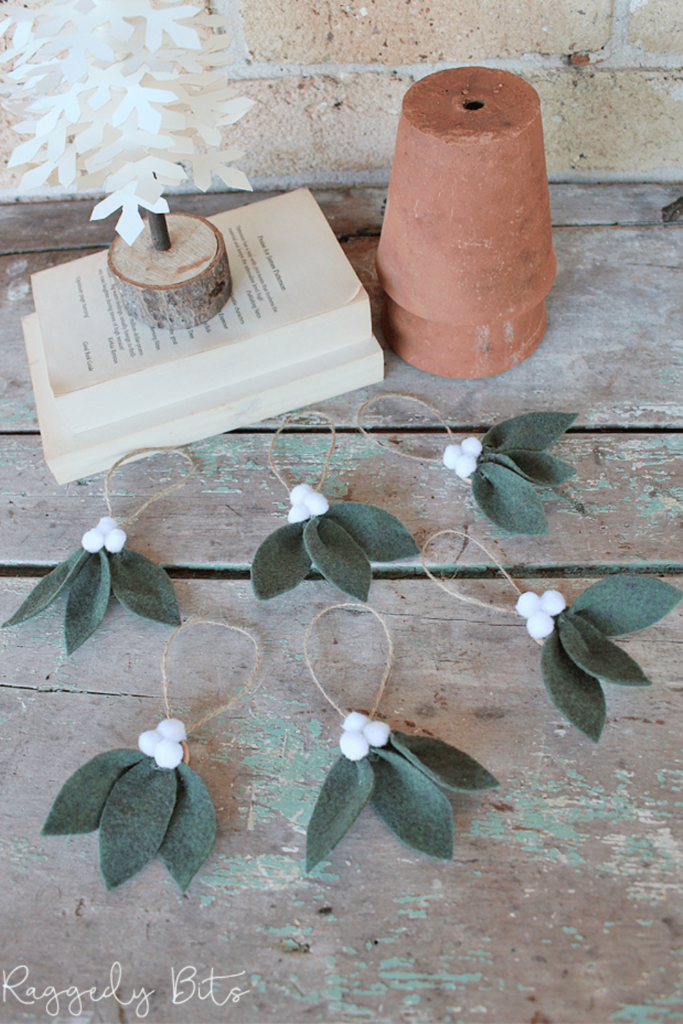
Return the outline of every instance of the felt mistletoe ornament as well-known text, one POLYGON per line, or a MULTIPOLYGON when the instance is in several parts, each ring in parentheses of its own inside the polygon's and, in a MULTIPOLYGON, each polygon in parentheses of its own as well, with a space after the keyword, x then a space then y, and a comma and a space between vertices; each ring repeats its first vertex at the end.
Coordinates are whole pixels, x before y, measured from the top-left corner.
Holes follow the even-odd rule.
POLYGON ((473 542, 487 554, 519 595, 515 608, 516 612, 525 618, 528 632, 542 647, 541 666, 544 682, 553 703, 569 721, 593 741, 598 742, 606 720, 606 701, 601 682, 629 686, 647 686, 652 684, 638 664, 609 638, 634 632, 656 623, 675 607, 683 597, 680 591, 657 578, 628 574, 608 576, 589 587, 568 607, 564 596, 552 588, 540 595, 530 591, 522 592, 502 566, 484 546, 461 531, 447 530, 434 534, 426 543, 422 552, 423 566, 429 577, 448 593, 462 601, 509 614, 510 608, 486 603, 456 591, 434 576, 425 564, 425 550, 438 536, 455 535, 473 542))
POLYGON ((390 672, 392 657, 392 642, 385 623, 373 609, 368 608, 383 626, 389 645, 387 668, 370 716, 355 711, 346 715, 330 698, 317 679, 308 658, 307 645, 311 630, 321 616, 336 608, 357 608, 363 606, 345 604, 328 607, 314 619, 307 633, 305 645, 306 660, 314 682, 343 719, 340 743, 341 756, 332 765, 316 801, 307 829, 306 870, 310 871, 330 854, 354 824, 368 804, 395 835, 408 847, 440 859, 451 859, 453 854, 454 826, 451 806, 442 789, 460 792, 491 788, 498 785, 497 780, 471 756, 438 739, 394 731, 384 722, 374 719, 390 672))
POLYGON ((97 525, 84 533, 80 547, 41 580, 3 627, 15 626, 45 611, 63 594, 68 593, 64 619, 64 637, 67 654, 71 654, 93 634, 103 619, 112 593, 127 610, 144 618, 170 625, 179 625, 180 619, 178 604, 173 585, 165 570, 141 554, 124 547, 127 537, 122 527, 134 521, 149 504, 183 484, 195 471, 194 463, 185 452, 177 451, 191 466, 190 472, 181 480, 148 501, 121 525, 113 518, 109 490, 109 481, 115 470, 124 462, 145 452, 157 452, 161 449, 143 449, 126 455, 115 464, 105 478, 104 493, 109 515, 100 519, 97 525))
POLYGON ((99 830, 99 858, 101 873, 108 889, 116 888, 135 875, 157 856, 183 892, 210 854, 216 835, 216 816, 210 796, 201 778, 189 765, 187 735, 230 707, 252 686, 258 671, 260 658, 256 643, 249 633, 237 627, 217 622, 207 623, 235 630, 249 637, 256 649, 257 663, 249 683, 230 701, 198 722, 187 732, 181 720, 171 717, 166 670, 167 657, 171 641, 184 628, 209 622, 196 619, 176 629, 167 643, 163 660, 165 717, 156 728, 139 734, 138 749, 116 749, 98 755, 81 767, 67 780, 54 801, 42 831, 46 836, 83 834, 99 830))
MULTIPOLYGON (((314 567, 330 582, 346 593, 363 601, 367 600, 372 577, 371 561, 386 562, 419 554, 419 549, 410 533, 397 518, 390 513, 373 505, 355 502, 336 502, 331 507, 321 491, 335 444, 335 430, 331 420, 332 440, 317 490, 306 484, 295 486, 290 493, 291 506, 288 516, 288 525, 275 530, 258 548, 251 567, 251 579, 255 595, 260 599, 269 599, 295 588, 314 567)), ((288 417, 273 437, 270 448, 269 461, 272 470, 283 485, 287 484, 274 465, 272 455, 274 444, 284 427, 294 417, 288 417)))
MULTIPOLYGON (((501 422, 490 429, 481 439, 471 436, 457 444, 447 423, 432 405, 410 396, 384 394, 375 396, 363 405, 358 412, 358 425, 365 436, 370 437, 362 422, 362 414, 373 403, 383 398, 398 397, 414 401, 430 410, 443 424, 451 441, 444 451, 442 463, 460 478, 471 484, 474 499, 484 515, 496 525, 514 533, 531 534, 544 534, 548 532, 548 522, 535 486, 558 486, 576 473, 575 468, 545 452, 574 422, 576 414, 553 412, 532 412, 501 422)), ((396 453, 414 459, 419 457, 403 452, 396 453)))

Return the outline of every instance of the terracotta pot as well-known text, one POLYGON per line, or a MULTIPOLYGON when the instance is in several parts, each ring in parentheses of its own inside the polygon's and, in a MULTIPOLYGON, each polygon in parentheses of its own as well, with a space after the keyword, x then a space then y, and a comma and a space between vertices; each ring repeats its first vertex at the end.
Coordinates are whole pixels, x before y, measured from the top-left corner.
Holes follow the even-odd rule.
POLYGON ((514 74, 484 68, 468 67, 436 73, 413 85, 404 98, 377 261, 379 281, 387 293, 382 324, 386 338, 397 354, 419 368, 443 376, 465 378, 495 375, 527 358, 540 342, 546 323, 545 298, 555 278, 556 263, 552 246, 549 199, 539 98, 534 89, 514 74))

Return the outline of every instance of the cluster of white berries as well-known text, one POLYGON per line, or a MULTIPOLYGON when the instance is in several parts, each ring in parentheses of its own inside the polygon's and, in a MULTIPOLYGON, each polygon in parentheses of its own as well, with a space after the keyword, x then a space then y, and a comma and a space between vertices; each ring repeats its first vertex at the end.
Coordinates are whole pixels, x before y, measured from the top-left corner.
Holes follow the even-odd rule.
POLYGON ((185 727, 181 720, 168 718, 162 721, 156 729, 141 733, 138 740, 139 749, 148 756, 153 757, 160 768, 175 769, 182 760, 184 752, 180 741, 185 740, 187 735, 185 727))
POLYGON ((301 484, 294 487, 290 493, 291 507, 288 514, 288 523, 296 523, 305 521, 312 515, 316 516, 321 515, 328 511, 329 504, 324 496, 307 484, 301 484))
POLYGON ((443 457, 443 462, 446 467, 454 470, 457 476, 463 479, 471 477, 477 466, 477 458, 482 450, 481 440, 473 436, 465 438, 460 444, 451 444, 446 447, 443 457))
POLYGON ((343 730, 339 746, 343 755, 353 761, 361 760, 368 754, 370 746, 377 747, 385 746, 388 741, 391 729, 386 723, 369 719, 366 715, 358 712, 351 712, 345 719, 342 726, 343 730))
POLYGON ((86 532, 82 538, 82 548, 91 553, 96 553, 103 548, 112 553, 119 553, 126 543, 126 533, 118 527, 116 520, 110 517, 102 517, 96 527, 86 532))
POLYGON ((541 639, 553 632, 554 628, 553 616, 557 615, 566 608, 566 601, 562 594, 555 590, 546 590, 541 597, 532 591, 523 593, 518 600, 515 607, 517 612, 527 619, 527 630, 534 639, 541 639))

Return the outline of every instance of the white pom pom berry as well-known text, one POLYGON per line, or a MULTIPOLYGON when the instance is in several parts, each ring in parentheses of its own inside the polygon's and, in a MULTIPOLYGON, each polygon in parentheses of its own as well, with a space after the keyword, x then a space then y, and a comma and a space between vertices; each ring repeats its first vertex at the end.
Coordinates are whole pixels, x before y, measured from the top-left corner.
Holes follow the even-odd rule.
POLYGON ((371 747, 384 747, 388 741, 391 732, 390 728, 386 723, 379 721, 370 721, 362 728, 362 734, 371 747))
POLYGON ((88 531, 83 535, 81 543, 83 548, 90 553, 95 553, 101 550, 104 545, 104 537, 98 529, 95 528, 88 531))
POLYGON ((108 532, 105 538, 104 545, 107 551, 113 553, 117 553, 121 551, 125 544, 127 537, 126 532, 117 527, 108 532))
POLYGON ((357 761, 367 756, 369 749, 369 744, 367 740, 360 731, 350 730, 342 733, 339 744, 340 749, 343 755, 350 760, 357 761))
POLYGON ((307 507, 302 503, 293 504, 288 513, 288 523, 296 523, 305 521, 310 517, 310 513, 307 507))
POLYGON ((179 742, 187 739, 186 729, 183 722, 177 719, 169 718, 164 720, 158 725, 157 730, 161 735, 163 739, 179 742))
POLYGON ((314 491, 306 497, 305 504, 311 515, 322 515, 329 510, 329 503, 322 493, 314 491))
POLYGON ((517 602, 515 608, 519 615, 527 618, 539 610, 540 602, 540 596, 533 592, 529 591, 521 594, 517 602))
POLYGON ((104 537, 113 530, 118 527, 117 521, 111 517, 107 516, 101 518, 98 523, 96 528, 102 535, 104 537))
POLYGON ((365 715, 358 712, 351 712, 344 720, 341 728, 345 731, 360 731, 371 720, 365 715))
POLYGON ((552 589, 544 592, 540 599, 539 609, 552 616, 557 615, 566 608, 566 601, 564 597, 560 592, 552 589))
POLYGON ((461 457, 462 453, 461 446, 458 444, 449 444, 446 448, 443 455, 443 462, 446 467, 450 469, 455 469, 456 460, 461 457))
POLYGON ((163 737, 158 729, 146 731, 140 734, 138 740, 139 749, 147 756, 153 757, 157 746, 162 741, 163 737))
POLYGON ((156 747, 153 755, 156 762, 159 767, 167 769, 172 769, 176 768, 183 758, 183 748, 181 744, 168 739, 162 739, 156 747))
POLYGON ((475 457, 469 454, 463 454, 458 458, 456 459, 454 468, 456 475, 462 479, 468 479, 475 471, 477 467, 477 462, 475 457))
POLYGON ((472 436, 465 438, 461 444, 462 453, 468 455, 472 456, 476 459, 482 450, 482 443, 477 437, 472 436))
POLYGON ((307 496, 314 492, 312 487, 308 484, 298 484, 291 490, 289 495, 292 505, 305 504, 307 496))
POLYGON ((539 610, 533 613, 527 620, 527 629, 531 637, 535 639, 541 639, 551 634, 554 629, 554 620, 547 612, 539 610))

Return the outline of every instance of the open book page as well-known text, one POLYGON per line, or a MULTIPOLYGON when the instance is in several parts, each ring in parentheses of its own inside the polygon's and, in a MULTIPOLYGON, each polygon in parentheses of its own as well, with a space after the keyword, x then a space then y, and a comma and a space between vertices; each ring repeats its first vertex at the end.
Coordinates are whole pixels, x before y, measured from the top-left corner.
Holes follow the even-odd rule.
POLYGON ((361 285, 311 192, 301 189, 209 218, 224 234, 234 287, 233 296, 218 316, 193 330, 157 330, 129 317, 122 306, 113 278, 108 273, 106 251, 32 275, 33 294, 42 331, 50 385, 56 398, 169 362, 242 341, 344 306, 358 294, 361 285))

